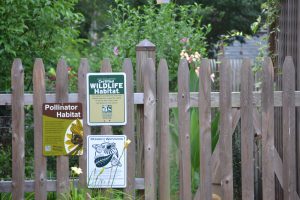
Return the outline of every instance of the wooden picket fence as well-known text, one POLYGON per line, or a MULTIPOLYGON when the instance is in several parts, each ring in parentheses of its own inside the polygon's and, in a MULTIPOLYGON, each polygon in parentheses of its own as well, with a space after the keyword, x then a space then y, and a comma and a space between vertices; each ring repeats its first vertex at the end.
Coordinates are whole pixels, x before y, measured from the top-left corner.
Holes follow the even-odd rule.
MULTIPOLYGON (((295 69, 291 57, 286 57, 283 67, 283 91, 273 91, 274 77, 273 66, 270 58, 266 58, 263 65, 262 91, 253 91, 254 86, 250 60, 245 58, 241 72, 241 92, 231 92, 231 67, 227 59, 222 60, 219 68, 220 80, 220 92, 211 92, 210 62, 207 58, 202 60, 200 70, 199 92, 190 92, 189 85, 189 67, 186 60, 181 60, 178 69, 178 93, 169 93, 169 77, 167 61, 162 58, 156 70, 153 58, 144 58, 142 76, 143 92, 134 93, 133 70, 130 59, 125 59, 123 69, 127 77, 127 122, 122 131, 133 142, 128 148, 127 187, 124 191, 134 198, 136 190, 144 190, 145 199, 150 200, 158 199, 165 200, 170 199, 170 153, 168 147, 170 142, 169 123, 169 109, 178 107, 179 135, 179 162, 180 170, 179 181, 180 187, 179 195, 181 200, 204 200, 211 199, 213 193, 218 193, 223 200, 233 200, 233 180, 232 133, 241 119, 242 200, 254 200, 254 135, 262 137, 262 191, 264 200, 275 199, 275 174, 284 192, 284 199, 296 200, 300 198, 296 191, 295 106, 300 106, 300 92, 295 91, 295 69), (199 108, 200 138, 200 185, 196 194, 192 195, 191 188, 190 111, 192 107, 199 108), (135 126, 139 119, 134 119, 135 109, 134 104, 143 107, 143 125, 144 176, 136 179, 136 144, 141 141, 135 141, 135 126), (274 145, 274 107, 283 107, 283 158, 280 157, 274 145), (211 108, 220 108, 220 134, 219 141, 213 153, 211 149, 211 108)), ((42 104, 58 102, 81 102, 83 106, 83 116, 86 117, 86 75, 89 71, 88 59, 82 59, 78 72, 78 93, 68 93, 68 73, 67 66, 64 60, 60 60, 57 66, 56 87, 56 94, 46 94, 44 65, 41 59, 36 59, 33 72, 33 94, 24 93, 24 72, 20 58, 13 61, 11 74, 12 80, 12 94, 0 94, 0 105, 12 105, 12 181, 0 181, 0 192, 12 192, 13 199, 23 199, 25 192, 35 192, 35 199, 46 200, 48 191, 65 192, 69 187, 69 160, 67 156, 57 156, 57 181, 47 180, 47 158, 42 155, 42 104), (24 173, 24 105, 33 105, 34 111, 34 180, 25 180, 24 173)), ((79 184, 86 185, 86 153, 79 157, 79 166, 85 172, 79 176, 79 184)), ((104 59, 100 72, 111 72, 111 66, 108 59, 104 59)), ((101 129, 101 134, 112 134, 112 128, 104 125, 101 129)), ((91 134, 90 128, 84 119, 84 130, 85 136, 91 134)))

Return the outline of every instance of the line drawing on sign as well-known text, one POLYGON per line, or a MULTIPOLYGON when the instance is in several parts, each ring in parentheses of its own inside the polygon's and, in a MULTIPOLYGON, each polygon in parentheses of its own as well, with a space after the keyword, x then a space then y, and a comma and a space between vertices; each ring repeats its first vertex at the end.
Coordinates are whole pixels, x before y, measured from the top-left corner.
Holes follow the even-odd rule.
POLYGON ((87 171, 88 175, 87 178, 88 188, 125 188, 127 184, 126 155, 126 147, 129 145, 126 145, 126 136, 122 135, 89 135, 87 138, 87 171))

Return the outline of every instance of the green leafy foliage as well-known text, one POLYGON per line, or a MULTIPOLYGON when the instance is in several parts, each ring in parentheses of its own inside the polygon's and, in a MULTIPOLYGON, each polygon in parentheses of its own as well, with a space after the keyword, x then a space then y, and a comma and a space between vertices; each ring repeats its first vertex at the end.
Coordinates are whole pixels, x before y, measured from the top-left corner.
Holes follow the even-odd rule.
POLYGON ((135 47, 142 39, 147 39, 156 45, 156 51, 157 61, 161 58, 166 58, 168 61, 171 83, 175 79, 180 58, 180 53, 183 48, 187 47, 192 51, 197 51, 204 56, 205 54, 207 44, 205 40, 207 34, 210 30, 210 26, 204 26, 201 24, 202 16, 197 15, 198 12, 206 10, 199 4, 179 6, 172 3, 165 5, 156 5, 152 3, 136 8, 134 8, 120 0, 116 0, 117 7, 111 7, 109 11, 110 15, 113 20, 112 24, 104 34, 99 43, 90 57, 94 59, 92 63, 98 63, 92 66, 95 69, 98 65, 100 59, 107 57, 111 59, 114 70, 120 70, 124 59, 128 57, 133 59, 133 64, 135 64, 135 47), (183 38, 189 39, 184 41, 183 38))
POLYGON ((48 0, 20 0, 16 1, 8 0, 2 0, 0 4, 0 58, 1 62, 0 67, 0 71, 1 77, 7 77, 4 79, 0 79, 0 90, 8 91, 10 88, 10 71, 13 59, 17 57, 22 59, 23 66, 25 70, 25 84, 28 86, 24 89, 31 89, 32 70, 34 59, 38 57, 43 58, 46 65, 56 65, 57 60, 62 56, 65 55, 65 51, 71 47, 81 42, 77 37, 79 33, 76 28, 83 20, 83 15, 74 12, 74 6, 77 1, 75 0, 58 0, 54 1, 48 0))

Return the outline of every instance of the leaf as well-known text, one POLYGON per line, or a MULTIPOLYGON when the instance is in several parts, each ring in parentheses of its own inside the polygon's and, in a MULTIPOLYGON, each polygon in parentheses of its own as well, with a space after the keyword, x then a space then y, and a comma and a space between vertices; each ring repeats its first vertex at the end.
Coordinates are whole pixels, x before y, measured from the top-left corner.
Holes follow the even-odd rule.
POLYGON ((211 138, 212 142, 212 152, 213 152, 218 142, 219 138, 219 123, 220 117, 220 113, 218 110, 215 115, 211 123, 211 134, 212 140, 211 138))
POLYGON ((199 171, 200 161, 200 146, 199 129, 200 125, 199 118, 199 113, 197 109, 193 108, 192 110, 191 108, 191 118, 190 125, 191 123, 190 132, 191 150, 191 164, 195 171, 199 171))

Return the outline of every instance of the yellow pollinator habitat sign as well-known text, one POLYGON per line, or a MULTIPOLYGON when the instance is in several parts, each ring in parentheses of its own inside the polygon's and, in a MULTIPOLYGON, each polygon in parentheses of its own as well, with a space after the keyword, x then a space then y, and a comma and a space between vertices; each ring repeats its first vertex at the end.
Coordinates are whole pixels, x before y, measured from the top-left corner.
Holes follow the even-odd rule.
POLYGON ((43 155, 48 156, 71 155, 83 155, 83 131, 82 108, 82 103, 44 103, 43 106, 43 155))
POLYGON ((87 76, 87 121, 88 125, 92 126, 113 125, 125 125, 127 120, 126 106, 126 77, 125 73, 89 73, 87 76))

